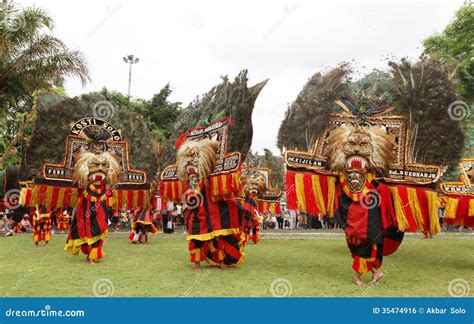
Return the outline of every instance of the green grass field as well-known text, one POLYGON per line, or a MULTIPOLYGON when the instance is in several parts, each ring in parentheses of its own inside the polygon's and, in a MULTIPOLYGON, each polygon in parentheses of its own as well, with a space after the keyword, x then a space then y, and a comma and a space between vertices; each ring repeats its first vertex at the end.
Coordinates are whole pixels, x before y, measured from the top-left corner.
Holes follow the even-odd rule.
POLYGON ((30 236, 22 235, 0 239, 0 296, 94 296, 94 287, 97 294, 111 294, 116 297, 131 296, 226 296, 271 297, 272 293, 293 296, 448 296, 448 285, 452 281, 459 278, 468 282, 472 288, 469 296, 474 294, 474 234, 442 234, 431 240, 422 240, 420 234, 407 236, 397 253, 385 258, 383 268, 386 273, 385 279, 377 285, 358 288, 352 282, 351 259, 342 234, 263 234, 261 244, 246 246, 246 262, 241 266, 224 271, 204 264, 200 270, 192 270, 188 261, 187 244, 184 234, 165 235, 160 233, 152 237, 147 245, 132 245, 125 233, 113 233, 108 236, 103 247, 108 256, 100 263, 93 265, 86 264, 83 254, 76 258, 63 250, 66 235, 55 235, 48 247, 35 247, 30 236))

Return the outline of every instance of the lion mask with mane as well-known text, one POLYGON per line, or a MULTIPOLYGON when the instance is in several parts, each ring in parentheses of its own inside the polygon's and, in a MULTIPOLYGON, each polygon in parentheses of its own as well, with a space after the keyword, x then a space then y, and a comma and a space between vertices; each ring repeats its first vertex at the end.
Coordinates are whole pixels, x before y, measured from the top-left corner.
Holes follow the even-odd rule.
POLYGON ((389 135, 381 128, 376 126, 356 125, 345 124, 332 131, 328 139, 328 148, 327 152, 329 159, 329 164, 332 170, 340 172, 352 169, 360 169, 369 171, 379 175, 385 175, 394 159, 393 147, 394 143, 393 137, 389 135))
POLYGON ((104 182, 109 185, 112 186, 118 183, 118 179, 120 174, 120 166, 117 160, 109 153, 105 152, 98 154, 87 152, 80 154, 78 160, 76 161, 73 176, 74 181, 81 187, 85 187, 88 183, 95 182, 104 182))
POLYGON ((216 154, 219 148, 219 143, 209 139, 204 139, 197 141, 189 141, 184 143, 179 149, 177 153, 177 158, 178 176, 180 180, 188 184, 191 188, 195 189, 203 180, 206 185, 208 184, 208 178, 213 171, 216 163, 217 158, 216 154))
POLYGON ((253 194, 254 196, 261 195, 265 192, 266 188, 266 183, 265 176, 258 172, 249 175, 243 176, 241 177, 241 181, 243 189, 244 194, 247 195, 253 194))

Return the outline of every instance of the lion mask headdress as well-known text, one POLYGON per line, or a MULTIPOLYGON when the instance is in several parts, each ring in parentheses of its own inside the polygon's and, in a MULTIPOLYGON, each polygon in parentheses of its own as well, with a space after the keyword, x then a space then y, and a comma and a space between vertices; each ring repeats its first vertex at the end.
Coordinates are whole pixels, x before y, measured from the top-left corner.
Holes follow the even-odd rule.
POLYGON ((206 185, 208 180, 208 178, 213 171, 216 163, 217 158, 216 154, 219 148, 219 143, 209 139, 204 139, 197 141, 189 141, 184 143, 179 149, 177 153, 177 158, 178 176, 181 181, 188 183, 191 188, 195 189, 203 180, 206 185))
POLYGON ((248 195, 252 194, 256 196, 261 195, 265 192, 266 188, 266 183, 265 176, 258 172, 257 172, 244 176, 242 176, 241 180, 243 188, 244 195, 248 195))
POLYGON ((359 169, 369 171, 381 175, 385 174, 394 159, 393 147, 394 143, 393 137, 389 135, 380 127, 367 125, 355 125, 345 124, 332 131, 328 139, 328 150, 329 164, 332 170, 341 172, 351 169, 359 169))
POLYGON ((76 162, 73 177, 74 181, 81 187, 85 187, 88 183, 95 182, 105 183, 111 186, 117 184, 120 173, 120 166, 117 160, 109 153, 105 152, 98 154, 87 152, 80 154, 79 158, 76 162))

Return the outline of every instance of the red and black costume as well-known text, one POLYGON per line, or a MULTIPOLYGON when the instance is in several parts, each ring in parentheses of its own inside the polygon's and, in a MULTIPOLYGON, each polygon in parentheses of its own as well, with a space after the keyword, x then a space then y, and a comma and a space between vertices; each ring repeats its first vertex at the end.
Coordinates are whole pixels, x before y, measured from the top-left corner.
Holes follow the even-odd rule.
POLYGON ((393 207, 389 189, 385 184, 378 183, 369 175, 360 192, 352 193, 348 187, 344 175, 339 176, 340 184, 336 190, 337 198, 335 202, 335 216, 345 233, 346 237, 346 241, 353 258, 353 263, 352 268, 359 273, 365 273, 381 267, 384 256, 388 255, 396 251, 400 244, 405 233, 398 231, 398 225, 393 207))
POLYGON ((105 255, 102 249, 103 243, 103 239, 108 233, 108 219, 111 215, 111 203, 112 193, 103 182, 98 184, 90 183, 83 191, 82 195, 79 200, 75 215, 72 220, 66 246, 64 250, 78 256, 80 250, 87 255, 90 260, 101 260, 105 255))
POLYGON ((33 236, 33 240, 37 245, 41 241, 45 241, 45 244, 49 242, 51 238, 52 224, 51 220, 50 211, 44 206, 38 207, 36 212, 33 216, 33 229, 34 231, 33 236))
POLYGON ((63 229, 68 229, 69 227, 70 218, 69 216, 69 212, 67 208, 66 207, 63 211, 59 210, 57 214, 57 228, 58 230, 63 229))
POLYGON ((132 220, 132 232, 129 237, 133 243, 144 243, 148 242, 148 237, 147 233, 150 232, 154 234, 157 230, 156 229, 153 221, 153 217, 150 209, 144 209, 140 208, 134 212, 132 220))
POLYGON ((205 261, 210 264, 217 265, 223 263, 226 265, 238 265, 244 261, 244 248, 242 239, 240 226, 245 212, 239 205, 235 199, 212 201, 210 193, 209 187, 201 183, 196 191, 189 190, 185 193, 196 197, 202 201, 194 208, 188 205, 184 212, 184 218, 186 223, 188 234, 187 239, 189 242, 190 262, 196 262, 205 261))
POLYGON ((251 240, 256 244, 260 241, 260 226, 259 217, 257 209, 258 207, 258 203, 256 199, 254 194, 250 194, 245 196, 242 202, 243 206, 242 206, 244 210, 249 211, 244 214, 242 227, 245 234, 245 244, 251 240))

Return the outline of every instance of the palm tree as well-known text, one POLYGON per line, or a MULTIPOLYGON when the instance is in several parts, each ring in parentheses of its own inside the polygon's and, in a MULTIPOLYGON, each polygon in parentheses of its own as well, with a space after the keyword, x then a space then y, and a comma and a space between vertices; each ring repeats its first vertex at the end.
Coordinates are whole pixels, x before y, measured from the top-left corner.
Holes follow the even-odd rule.
POLYGON ((70 50, 62 41, 51 34, 54 26, 51 16, 44 9, 33 7, 19 8, 10 0, 1 0, 0 5, 0 114, 3 131, 2 137, 9 137, 10 143, 0 160, 0 167, 6 158, 12 151, 22 137, 29 120, 34 116, 32 101, 32 94, 38 90, 61 86, 66 77, 78 77, 84 85, 90 80, 86 62, 81 52, 70 50), (24 112, 28 113, 20 127, 18 123, 12 127, 5 127, 6 119, 15 120, 15 114, 24 112))

